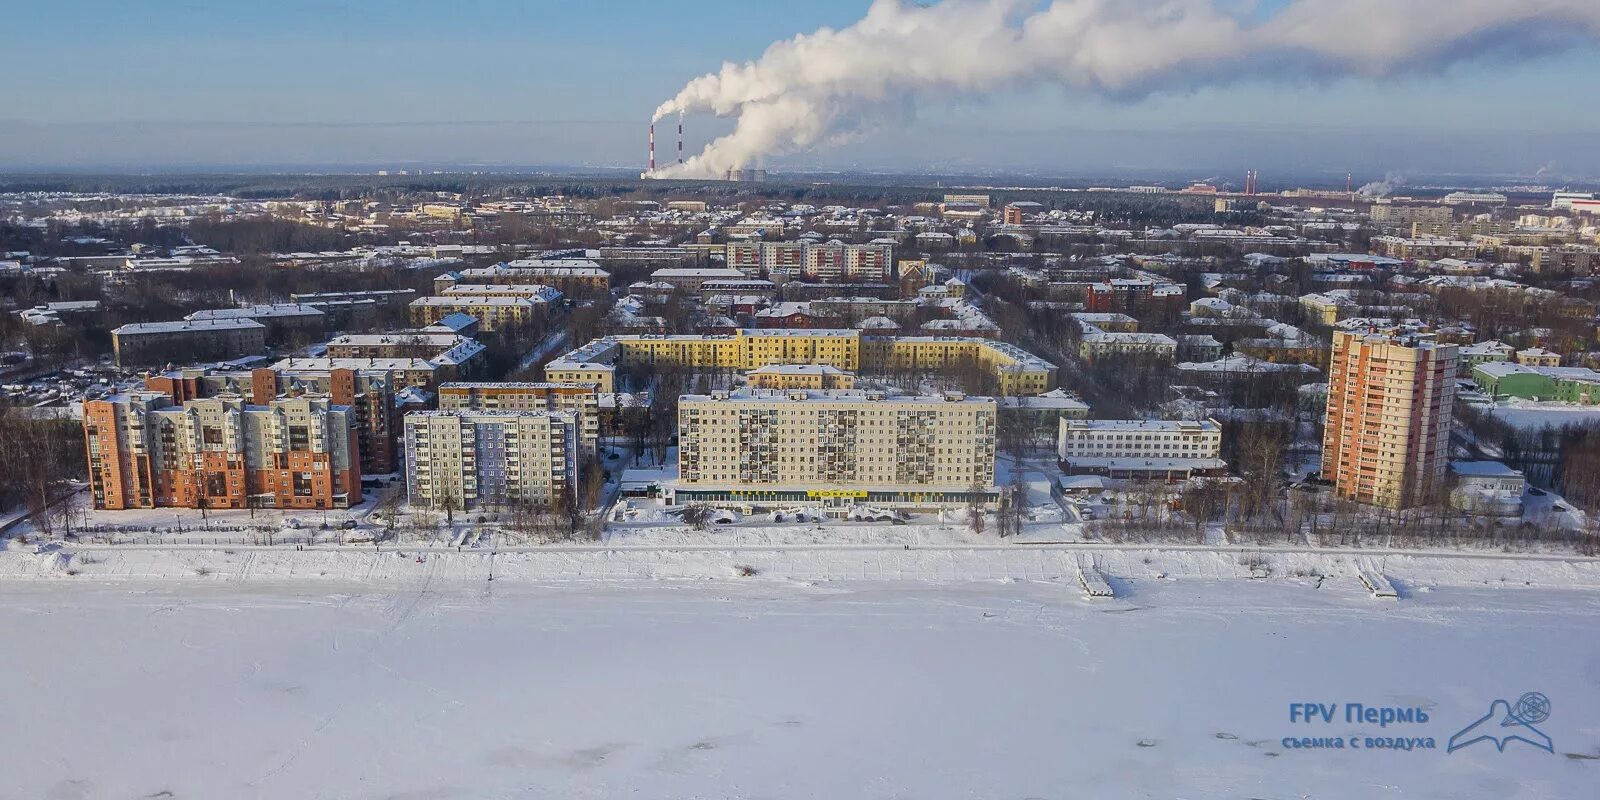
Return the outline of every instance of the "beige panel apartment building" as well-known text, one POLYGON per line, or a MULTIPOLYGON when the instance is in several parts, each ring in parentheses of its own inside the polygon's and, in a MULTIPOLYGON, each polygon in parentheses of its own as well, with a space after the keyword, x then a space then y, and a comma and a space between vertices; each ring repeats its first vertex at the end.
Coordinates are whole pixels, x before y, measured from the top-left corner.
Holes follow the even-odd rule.
POLYGON ((1322 472, 1340 497, 1399 510, 1437 501, 1445 490, 1458 354, 1458 346, 1386 333, 1338 331, 1334 334, 1326 417, 1322 472))
POLYGON ((406 455, 408 500, 411 504, 440 508, 469 509, 482 506, 501 507, 523 505, 557 507, 573 501, 578 455, 577 420, 571 413, 543 411, 431 411, 408 414, 405 418, 404 449, 406 455))
POLYGON ((593 383, 518 382, 450 382, 438 386, 438 409, 442 411, 558 411, 570 413, 576 417, 584 458, 593 457, 597 451, 599 435, 599 402, 598 385, 593 383))
POLYGON ((952 393, 928 396, 894 396, 863 390, 744 390, 735 392, 683 396, 679 402, 679 478, 669 487, 670 501, 777 506, 799 503, 898 505, 929 507, 963 505, 975 499, 986 503, 994 500, 996 400, 952 393))

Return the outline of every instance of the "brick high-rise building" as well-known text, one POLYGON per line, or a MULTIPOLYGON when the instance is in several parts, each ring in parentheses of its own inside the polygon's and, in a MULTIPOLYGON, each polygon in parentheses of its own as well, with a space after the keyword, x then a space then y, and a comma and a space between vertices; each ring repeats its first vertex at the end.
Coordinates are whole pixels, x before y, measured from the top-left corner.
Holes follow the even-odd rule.
POLYGON ((181 405, 189 400, 228 394, 242 395, 253 405, 268 406, 276 399, 308 395, 326 395, 334 405, 350 407, 356 421, 361 472, 366 475, 382 475, 399 470, 397 442, 400 423, 395 394, 400 385, 387 371, 376 369, 283 370, 264 368, 247 371, 189 369, 145 375, 145 390, 166 394, 172 403, 181 405))
POLYGON ((1385 333, 1340 331, 1334 334, 1322 465, 1323 478, 1333 483, 1338 497, 1398 509, 1434 502, 1445 489, 1458 354, 1457 346, 1385 333))
POLYGON ((361 476, 354 413, 346 406, 335 405, 322 396, 273 399, 268 405, 251 405, 240 395, 230 394, 173 404, 170 396, 161 392, 135 391, 85 403, 85 432, 92 500, 96 508, 114 510, 157 507, 326 509, 347 507, 361 501, 361 476))

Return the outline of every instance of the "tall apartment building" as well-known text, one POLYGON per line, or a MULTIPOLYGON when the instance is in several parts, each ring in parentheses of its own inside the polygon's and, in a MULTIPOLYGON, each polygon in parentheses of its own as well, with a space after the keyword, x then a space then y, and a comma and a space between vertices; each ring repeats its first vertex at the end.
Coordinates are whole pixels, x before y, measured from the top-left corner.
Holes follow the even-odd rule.
POLYGON ((572 414, 577 421, 581 452, 586 459, 597 454, 599 434, 599 402, 598 383, 516 382, 451 382, 438 386, 438 409, 442 411, 559 411, 572 414))
POLYGON ((260 354, 265 351, 267 327, 251 319, 196 320, 126 324, 111 331, 116 363, 124 367, 156 364, 229 359, 260 354))
POLYGON ((1445 490, 1458 354, 1458 346, 1386 333, 1335 331, 1326 412, 1322 473, 1341 498, 1398 509, 1434 502, 1445 490))
POLYGON ((857 502, 889 505, 946 506, 994 500, 996 400, 952 393, 934 396, 893 396, 861 390, 746 390, 680 397, 679 404, 679 478, 667 488, 672 502, 746 503, 769 506, 806 502, 846 505, 857 502))
POLYGON ((260 368, 252 370, 209 370, 188 368, 145 375, 145 390, 164 394, 175 404, 180 405, 190 400, 227 395, 240 395, 256 406, 268 406, 275 400, 311 395, 326 395, 334 405, 348 407, 354 414, 361 471, 363 475, 391 474, 399 469, 397 442, 399 426, 395 397, 397 383, 385 370, 361 370, 345 368, 314 370, 260 368))
POLYGON ((520 504, 549 507, 573 501, 577 477, 578 424, 572 413, 539 411, 432 411, 407 414, 404 427, 408 498, 411 504, 466 509, 481 506, 512 506, 520 504))
POLYGON ((321 396, 276 399, 265 405, 250 405, 238 394, 191 400, 178 405, 161 392, 135 391, 85 403, 85 434, 92 502, 96 508, 114 510, 157 507, 326 509, 347 507, 361 500, 361 475, 354 412, 321 396))

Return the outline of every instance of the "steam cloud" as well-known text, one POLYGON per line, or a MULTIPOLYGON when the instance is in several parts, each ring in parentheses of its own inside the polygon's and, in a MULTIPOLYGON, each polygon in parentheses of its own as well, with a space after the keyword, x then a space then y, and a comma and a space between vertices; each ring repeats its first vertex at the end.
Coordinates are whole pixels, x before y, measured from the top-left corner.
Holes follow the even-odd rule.
POLYGON ((1600 0, 1294 0, 1265 18, 1239 12, 1253 1, 1219 0, 945 0, 926 6, 903 0, 875 0, 863 19, 843 29, 825 28, 772 44, 760 58, 696 78, 656 110, 654 119, 681 112, 737 117, 734 130, 685 162, 658 170, 659 177, 722 177, 727 171, 756 165, 761 158, 830 145, 911 120, 918 99, 990 93, 1043 82, 1123 98, 1244 78, 1283 79, 1348 76, 1375 78, 1433 69, 1495 51, 1550 48, 1600 38, 1600 0))
POLYGON ((1403 188, 1407 185, 1404 175, 1394 172, 1386 173, 1385 178, 1381 181, 1370 182, 1360 187, 1356 192, 1365 197, 1385 197, 1403 188))

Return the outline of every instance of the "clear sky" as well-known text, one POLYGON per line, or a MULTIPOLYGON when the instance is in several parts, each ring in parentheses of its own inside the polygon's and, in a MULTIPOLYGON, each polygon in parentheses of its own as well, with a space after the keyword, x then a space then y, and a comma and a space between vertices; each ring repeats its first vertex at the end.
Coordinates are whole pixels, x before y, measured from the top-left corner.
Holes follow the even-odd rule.
MULTIPOLYGON (((57 0, 9 3, 5 12, 7 77, 0 112, 0 167, 154 168, 274 165, 377 167, 434 164, 639 166, 643 159, 643 128, 650 111, 689 80, 728 61, 755 58, 774 40, 859 19, 867 0, 810 0, 780 3, 752 0, 455 0, 448 2, 57 0)), ((1280 85, 1244 83, 1122 104, 1049 87, 975 100, 922 103, 916 123, 848 145, 790 159, 794 166, 1032 168, 1094 174, 1177 167, 1230 170, 1249 165, 1272 171, 1381 173, 1386 170, 1533 172, 1550 163, 1557 174, 1600 174, 1600 106, 1592 93, 1600 52, 1591 48, 1458 65, 1447 71, 1376 84, 1358 80, 1280 85)), ((726 121, 690 119, 690 148, 728 127, 726 121)))

